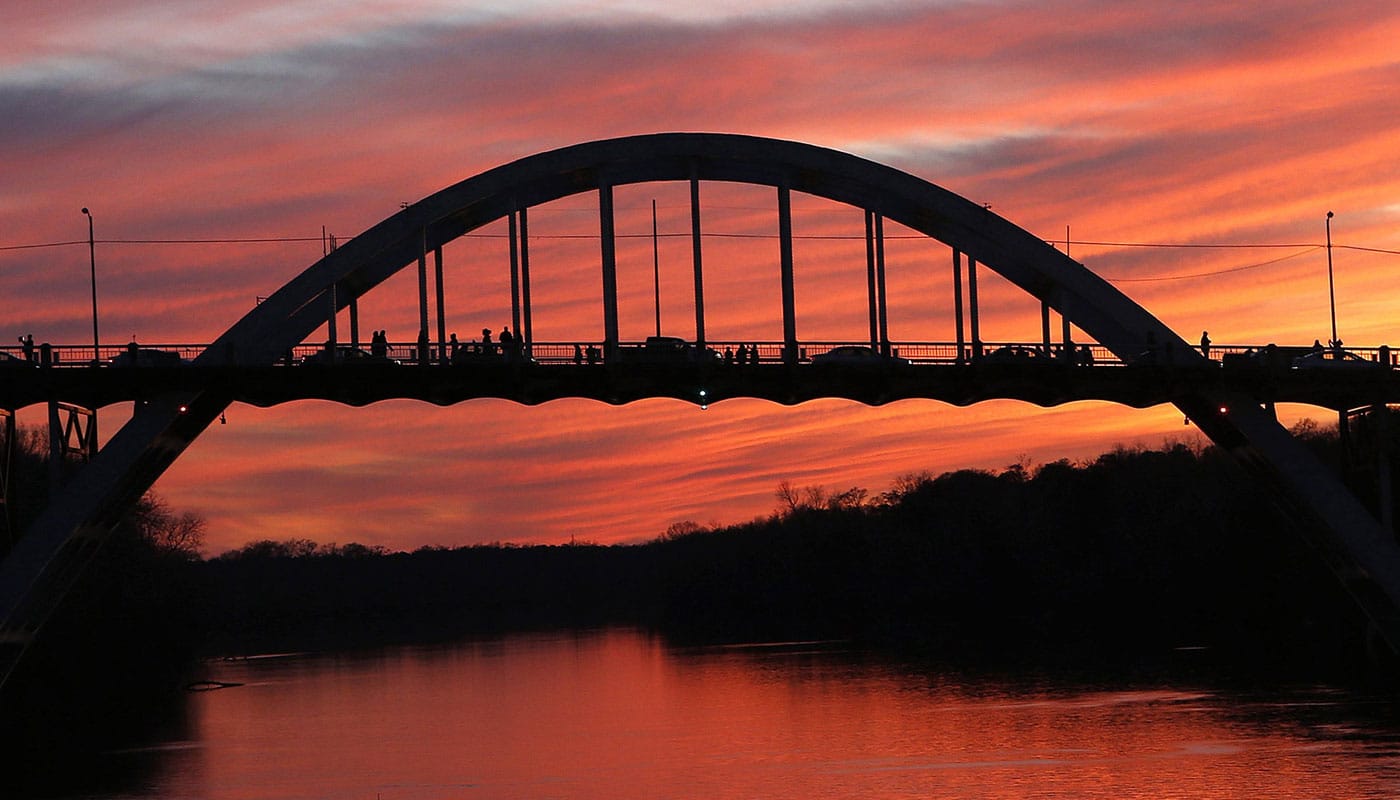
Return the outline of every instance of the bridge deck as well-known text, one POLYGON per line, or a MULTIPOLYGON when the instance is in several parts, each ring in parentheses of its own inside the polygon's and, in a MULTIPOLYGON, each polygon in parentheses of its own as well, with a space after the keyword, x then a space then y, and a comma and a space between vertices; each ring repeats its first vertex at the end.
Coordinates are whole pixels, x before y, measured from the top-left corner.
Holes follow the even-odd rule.
POLYGON ((359 406, 393 398, 416 399, 444 406, 474 398, 502 398, 530 405, 573 396, 618 404, 651 397, 671 397, 702 405, 736 397, 760 398, 787 405, 830 396, 876 405, 903 399, 928 398, 962 406, 990 399, 1015 399, 1047 407, 1080 400, 1104 400, 1135 407, 1155 406, 1206 388, 1224 387, 1264 403, 1292 402, 1342 410, 1378 403, 1400 402, 1400 371, 1374 360, 1389 350, 1353 351, 1360 359, 1310 368, 1293 366, 1293 355, 1270 364, 1244 356, 1244 347, 1223 348, 1224 361, 1186 366, 1146 363, 1126 364, 1100 348, 1092 348, 1093 362, 1069 364, 1057 358, 1033 355, 1038 345, 985 344, 982 357, 959 361, 957 345, 944 343, 898 344, 891 351, 911 356, 894 360, 874 358, 868 363, 822 363, 820 355, 837 345, 814 345, 791 364, 781 361, 781 344, 765 343, 760 363, 738 364, 718 360, 618 360, 614 363, 575 363, 573 344, 535 345, 530 359, 493 354, 453 364, 431 358, 417 364, 414 346, 396 345, 383 358, 315 364, 316 347, 298 348, 279 364, 263 366, 208 365, 187 360, 205 349, 198 345, 159 347, 181 358, 162 365, 114 366, 110 359, 93 366, 91 348, 63 348, 65 357, 41 367, 16 356, 0 362, 0 408, 20 408, 54 399, 94 408, 125 401, 140 401, 172 391, 211 390, 234 401, 264 407, 304 399, 321 399, 359 406))

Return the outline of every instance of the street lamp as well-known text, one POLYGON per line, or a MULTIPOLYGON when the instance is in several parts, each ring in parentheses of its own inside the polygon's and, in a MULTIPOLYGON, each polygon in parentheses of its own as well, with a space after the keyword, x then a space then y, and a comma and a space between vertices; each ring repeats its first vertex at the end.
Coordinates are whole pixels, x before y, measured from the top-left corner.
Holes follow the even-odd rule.
POLYGON ((1329 287, 1329 301, 1331 317, 1331 346, 1339 347, 1336 319, 1334 283, 1333 278, 1332 246, 1330 234, 1330 222, 1333 216, 1333 212, 1329 210, 1326 215, 1325 225, 1326 229, 1326 241, 1329 287))
POLYGON ((87 217, 89 225, 89 240, 92 308, 93 330, 94 364, 100 364, 100 356, 98 328, 97 294, 95 272, 95 243, 93 231, 93 218, 88 208, 81 208, 81 213, 87 217))

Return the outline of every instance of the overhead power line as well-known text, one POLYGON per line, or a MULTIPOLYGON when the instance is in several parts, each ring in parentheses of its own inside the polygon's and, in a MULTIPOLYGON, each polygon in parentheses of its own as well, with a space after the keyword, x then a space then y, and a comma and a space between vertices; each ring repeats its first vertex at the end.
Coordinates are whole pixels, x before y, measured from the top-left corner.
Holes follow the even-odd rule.
MULTIPOLYGON (((1183 243, 1071 240, 1067 242, 1047 242, 1053 245, 1067 244, 1071 245, 1122 248, 1187 249, 1295 249, 1299 251, 1275 259, 1217 270, 1180 275, 1128 278, 1103 277, 1111 283, 1163 282, 1210 277, 1256 269, 1296 258, 1323 248, 1321 244, 1299 243, 1183 243)), ((322 236, 287 236, 279 237, 148 239, 99 239, 95 243, 110 245, 256 244, 322 242, 322 236)), ((65 241, 9 245, 0 245, 0 251, 13 251, 87 245, 86 239, 65 241)), ((712 238, 749 239, 777 239, 777 233, 740 233, 708 232, 701 235, 712 238)), ((795 234, 792 238, 807 240, 863 240, 864 235, 818 234, 795 234)), ((1400 256, 1400 250, 1333 244, 1334 249, 1400 256)), ((531 238, 549 240, 585 240, 597 238, 597 234, 536 234, 531 238)), ((661 237, 666 238, 690 237, 690 232, 655 234, 615 234, 620 239, 661 237)), ((507 233, 476 232, 466 235, 478 238, 507 238, 507 233)), ((921 234, 895 234, 884 237, 888 239, 920 239, 929 238, 921 234)))
POLYGON ((1114 283, 1147 282, 1158 282, 1180 280, 1207 277, 1255 269, 1292 259, 1322 249, 1322 245, 1305 245, 1303 250, 1263 262, 1211 271, 1181 275, 1134 278, 1113 278, 1104 276, 1104 280, 1114 283))
MULTIPOLYGON (((273 237, 239 238, 179 239, 95 239, 94 244, 244 244, 298 242, 321 242, 323 237, 273 237)), ((86 246, 90 243, 85 239, 80 240, 11 245, 0 245, 0 251, 51 248, 78 245, 86 246)))

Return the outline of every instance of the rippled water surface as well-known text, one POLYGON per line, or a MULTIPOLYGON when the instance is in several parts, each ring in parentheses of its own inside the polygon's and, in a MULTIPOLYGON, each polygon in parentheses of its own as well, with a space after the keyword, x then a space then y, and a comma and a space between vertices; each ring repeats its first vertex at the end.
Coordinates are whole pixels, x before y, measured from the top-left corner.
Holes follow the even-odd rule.
POLYGON ((1390 700, 1318 688, 1254 694, 1165 686, 1126 689, 956 676, 843 651, 837 645, 786 644, 682 650, 634 632, 534 635, 429 648, 402 648, 357 655, 292 655, 219 663, 212 677, 242 686, 193 695, 185 736, 118 757, 150 762, 144 784, 100 797, 203 798, 765 798, 1387 798, 1400 796, 1400 724, 1390 700))

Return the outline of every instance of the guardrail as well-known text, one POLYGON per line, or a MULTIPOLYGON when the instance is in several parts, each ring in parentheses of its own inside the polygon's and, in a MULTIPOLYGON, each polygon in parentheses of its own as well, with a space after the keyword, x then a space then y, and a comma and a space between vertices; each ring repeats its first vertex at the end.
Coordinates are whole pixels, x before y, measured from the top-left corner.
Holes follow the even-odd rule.
MULTIPOLYGON (((1061 344, 1052 344, 1048 353, 1041 342, 1000 341, 958 345, 954 342, 890 342, 890 355, 916 364, 1005 363, 1072 363, 1099 366, 1120 366, 1137 361, 1152 362, 1156 349, 1144 343, 1142 357, 1123 361, 1099 343, 1076 343, 1073 359, 1068 359, 1061 344)), ((325 358, 325 345, 304 344, 293 347, 275 363, 283 365, 386 359, 404 364, 453 364, 450 344, 428 343, 426 359, 421 359, 417 342, 393 342, 373 350, 365 342, 356 347, 341 341, 334 359, 325 358)), ((473 342, 459 344, 459 352, 474 354, 475 358, 457 359, 483 361, 495 356, 528 358, 539 364, 589 363, 590 350, 600 362, 605 345, 599 341, 537 342, 507 351, 497 342, 487 347, 473 342)), ((29 348, 21 346, 0 346, 0 367, 27 362, 59 368, 91 367, 94 363, 92 345, 56 345, 45 343, 29 348)), ((204 352, 208 344, 137 344, 135 354, 130 344, 99 346, 97 366, 108 367, 148 363, 141 354, 171 353, 186 364, 204 352)), ((1214 361, 1260 360, 1266 351, 1274 354, 1275 363, 1287 364, 1316 350, 1313 346, 1213 344, 1208 353, 1214 361)), ((784 363, 784 342, 771 341, 715 341, 706 343, 721 361, 737 361, 741 349, 747 354, 746 363, 773 364, 784 363)), ((1361 360, 1400 366, 1400 351, 1383 346, 1347 347, 1344 351, 1361 360)), ((870 342, 800 342, 797 362, 806 364, 838 347, 870 347, 870 342)), ((618 343, 625 350, 642 350, 646 342, 633 341, 618 343)))

